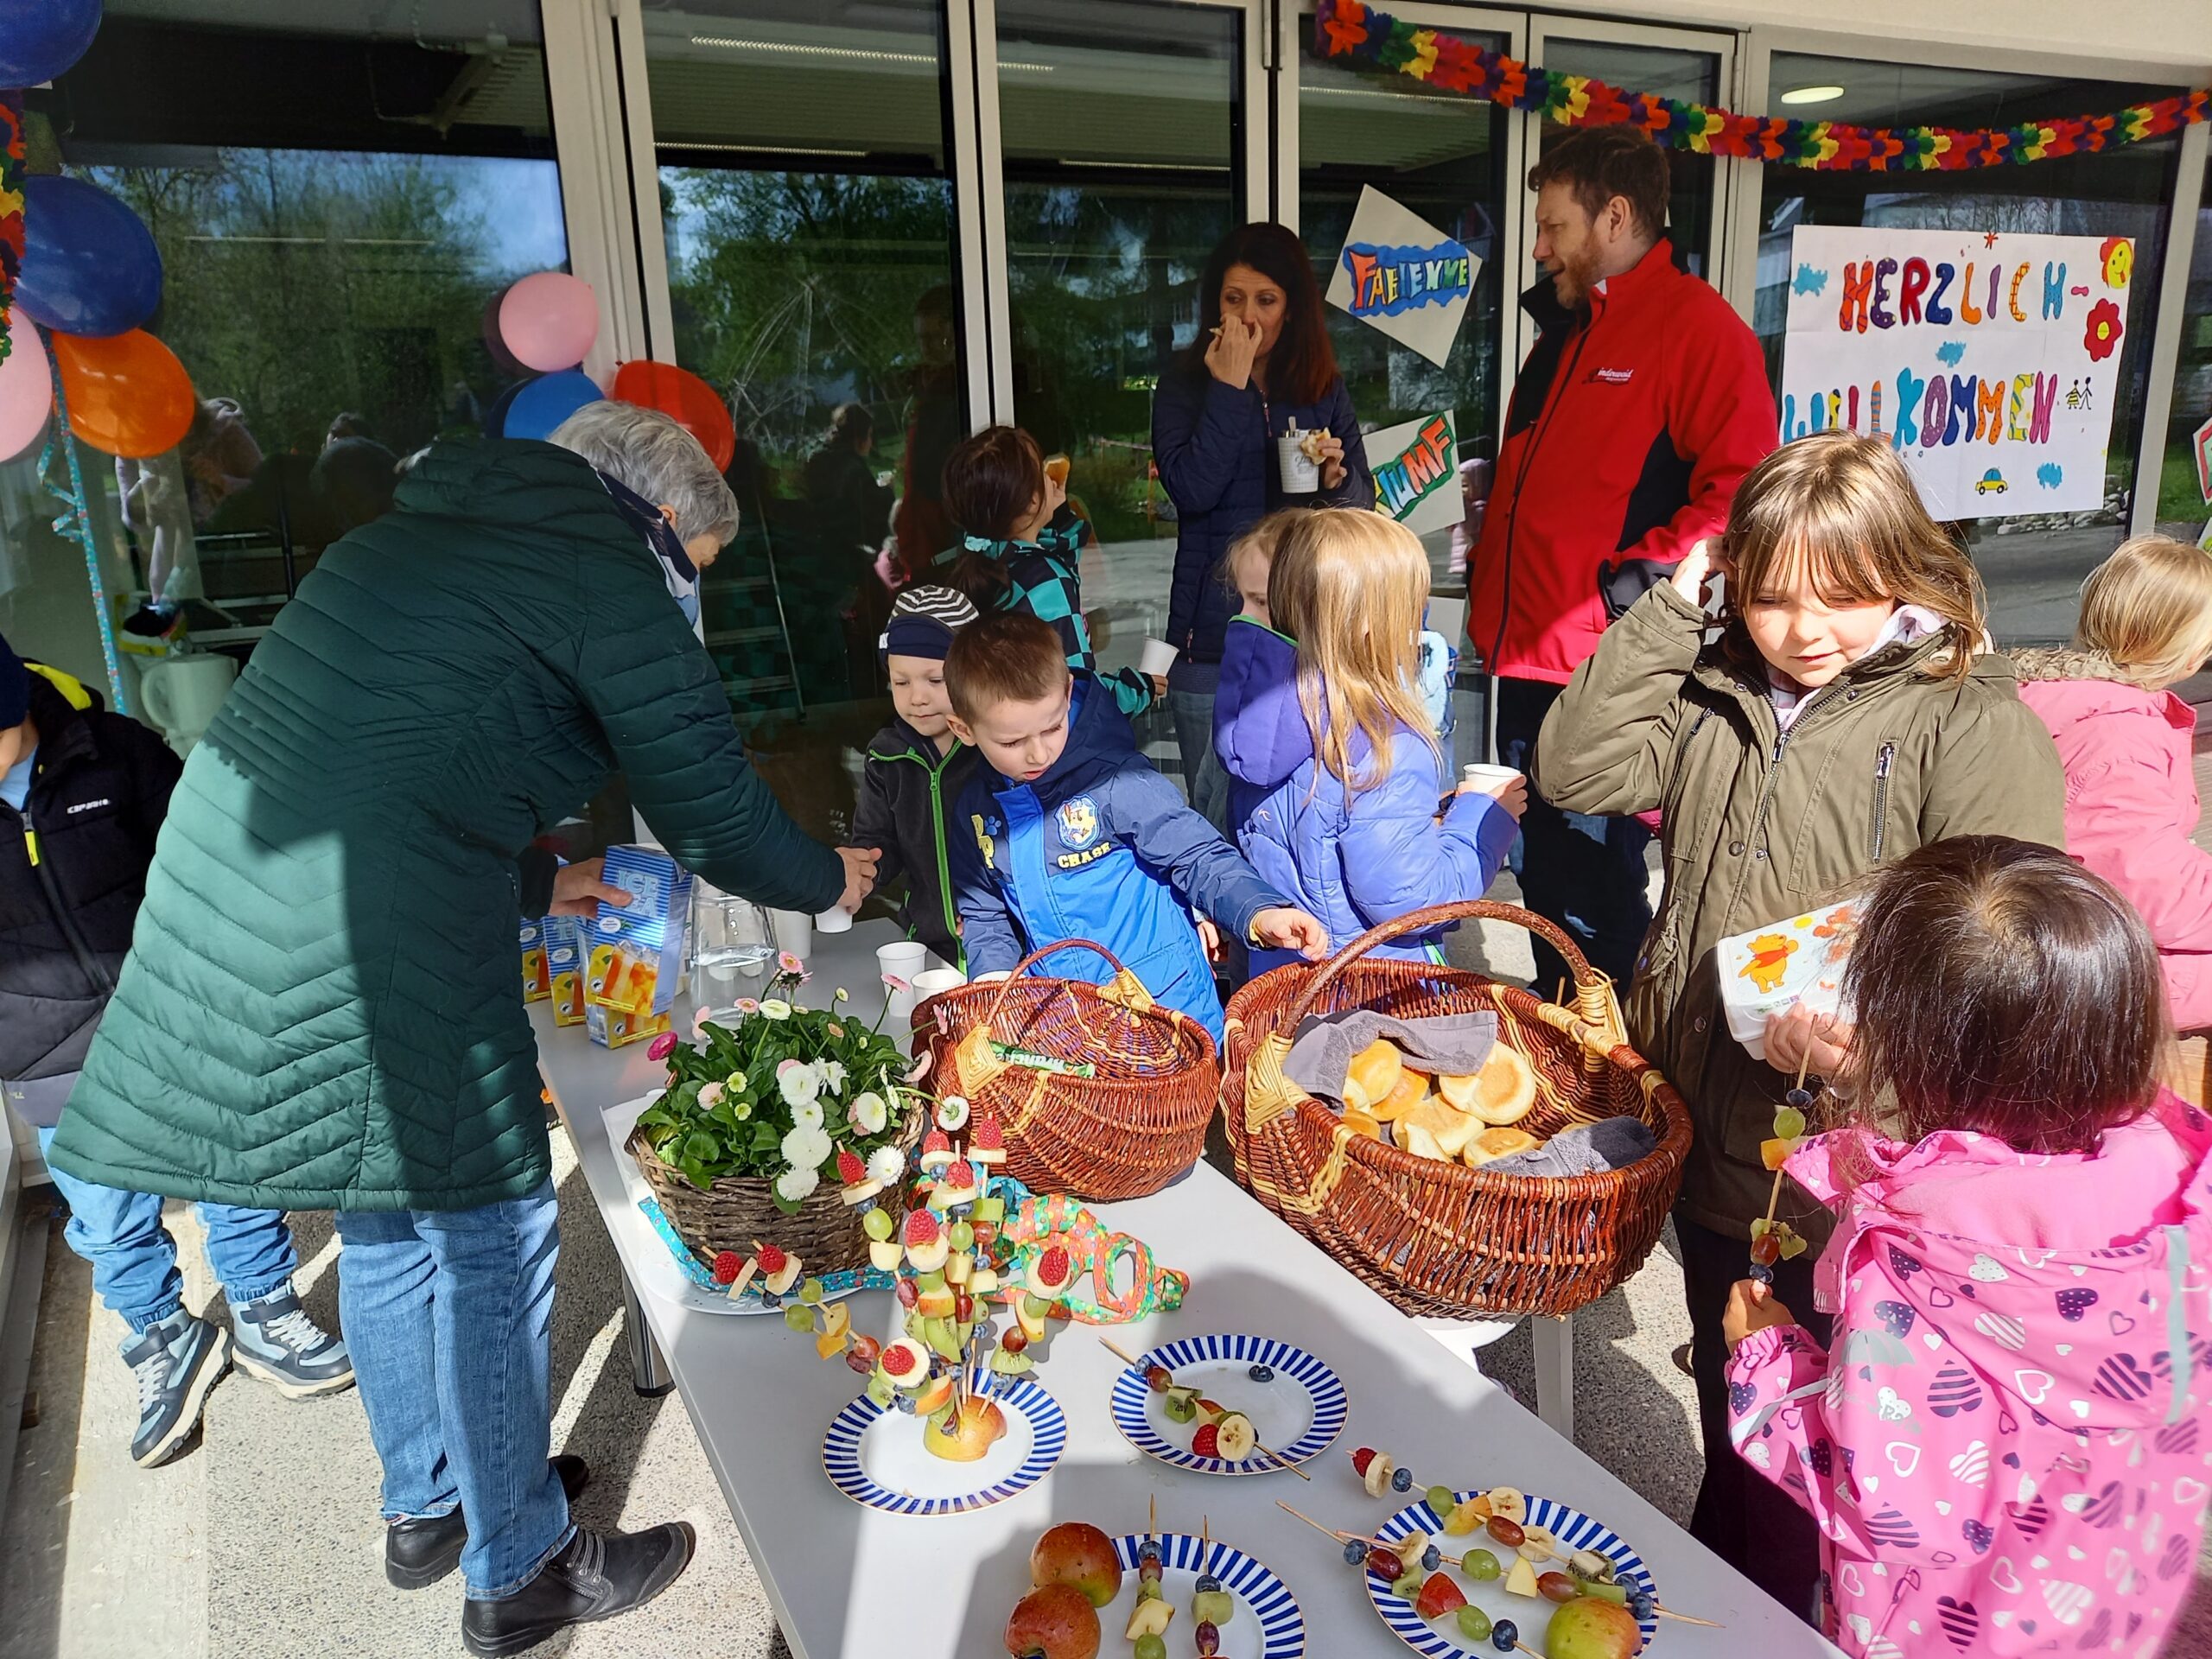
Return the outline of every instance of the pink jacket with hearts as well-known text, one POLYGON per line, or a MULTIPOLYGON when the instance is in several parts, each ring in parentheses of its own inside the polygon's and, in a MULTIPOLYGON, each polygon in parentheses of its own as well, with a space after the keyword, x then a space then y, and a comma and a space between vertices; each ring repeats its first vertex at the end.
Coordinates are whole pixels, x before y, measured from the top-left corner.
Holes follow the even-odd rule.
POLYGON ((1811 1140, 1789 1160, 1789 1173, 1838 1213, 1838 1225, 1815 1274, 1819 1306, 1834 1313, 1840 1351, 1833 1358, 1796 1324, 1755 1332, 1730 1363, 1732 1437, 1740 1453, 1812 1512, 1827 1541, 1836 1642, 1867 1659, 2068 1651, 2154 1655, 2190 1589, 2212 1471, 2212 1120, 2167 1094, 2154 1114, 2107 1135, 2096 1155, 2026 1156, 1993 1137, 1946 1130, 1910 1146, 1850 1129, 1811 1140))

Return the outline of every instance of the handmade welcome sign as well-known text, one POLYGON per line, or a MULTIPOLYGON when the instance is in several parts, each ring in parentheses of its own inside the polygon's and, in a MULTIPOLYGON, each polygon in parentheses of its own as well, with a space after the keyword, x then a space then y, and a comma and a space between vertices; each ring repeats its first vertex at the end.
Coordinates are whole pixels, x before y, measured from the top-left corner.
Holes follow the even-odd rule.
POLYGON ((1481 264, 1468 249, 1371 187, 1363 188, 1326 292, 1328 302, 1404 344, 1440 366, 1447 361, 1481 264))
POLYGON ((1838 425, 1888 436, 1910 467, 1930 512, 1940 520, 2095 510, 2106 495, 2106 458, 2135 251, 2130 238, 1802 226, 1794 232, 1780 404, 1783 441, 1838 425))
POLYGON ((1458 477, 1455 417, 1448 410, 1368 434, 1363 442, 1376 483, 1376 511, 1392 518, 1420 536, 1461 523, 1465 514, 1464 497, 1458 477))

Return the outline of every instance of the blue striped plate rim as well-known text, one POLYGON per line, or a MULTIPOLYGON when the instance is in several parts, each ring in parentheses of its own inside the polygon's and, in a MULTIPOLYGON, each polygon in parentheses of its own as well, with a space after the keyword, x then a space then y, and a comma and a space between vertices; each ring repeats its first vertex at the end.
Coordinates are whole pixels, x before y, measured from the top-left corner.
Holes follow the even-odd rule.
MULTIPOLYGON (((924 1498, 890 1491, 868 1475, 860 1462, 859 1447, 867 1430, 884 1411, 864 1395, 855 1398, 834 1418, 823 1445, 823 1465, 831 1484, 855 1502, 893 1514, 925 1516, 958 1514, 990 1506, 1036 1484, 1056 1465, 1066 1445, 1067 1425, 1059 1406, 1042 1386, 1027 1378, 992 1377, 985 1391, 1005 1408, 1019 1413, 1031 1426, 1033 1446, 1020 1466, 1004 1480, 973 1492, 946 1498, 924 1498)), ((920 1419, 914 1419, 914 1433, 921 1433, 920 1419)))
POLYGON ((1349 1401, 1343 1382, 1326 1363, 1294 1345, 1277 1339, 1241 1334, 1220 1333, 1175 1339, 1147 1351, 1117 1376, 1110 1402, 1116 1426, 1136 1449, 1163 1462, 1197 1472, 1229 1476, 1266 1474, 1278 1470, 1277 1463, 1257 1452, 1241 1463, 1202 1457, 1163 1438, 1154 1427, 1146 1411, 1150 1391, 1144 1380, 1145 1370, 1155 1362, 1173 1372, 1193 1363, 1225 1361, 1268 1365, 1275 1373, 1274 1386, 1287 1378, 1303 1386, 1312 1403, 1313 1420, 1305 1432, 1293 1444, 1268 1448, 1286 1462, 1303 1463, 1324 1452, 1344 1427, 1349 1401))
MULTIPOLYGON (((1261 1659, 1301 1659, 1306 1651, 1306 1630, 1301 1611, 1286 1584, 1267 1566, 1221 1541, 1204 1542, 1197 1536, 1173 1533, 1156 1535, 1165 1568, 1212 1574, 1244 1605, 1261 1629, 1263 1644, 1261 1659)), ((1134 1573, 1145 1534, 1116 1537, 1114 1544, 1125 1572, 1134 1573)))
MULTIPOLYGON (((1618 1581, 1629 1587, 1639 1586, 1657 1599, 1656 1582, 1636 1551, 1603 1523, 1558 1501, 1527 1495, 1526 1521, 1549 1529, 1566 1550, 1591 1549, 1610 1557, 1616 1564, 1618 1581)), ((1433 1625, 1421 1619, 1409 1601, 1393 1593, 1388 1582, 1371 1572, 1363 1574, 1370 1599, 1387 1626, 1413 1650, 1433 1659, 1453 1659, 1495 1654, 1491 1643, 1470 1644, 1447 1620, 1433 1625)), ((1442 1518, 1423 1500, 1400 1511, 1375 1532, 1375 1540, 1386 1545, 1417 1529, 1429 1535, 1444 1554, 1457 1554, 1477 1548, 1490 1548, 1510 1569, 1510 1554, 1480 1531, 1461 1539, 1441 1535, 1442 1518)), ((1548 1620, 1554 1604, 1540 1599, 1527 1603, 1531 1618, 1548 1620)), ((1656 1633, 1656 1615, 1641 1622, 1643 1645, 1648 1648, 1656 1633)), ((1479 1495, 1483 1488, 1455 1492, 1455 1503, 1479 1495)), ((1498 1618, 1500 1608, 1493 1599, 1484 1599, 1484 1611, 1498 1618)), ((1461 1575, 1457 1580, 1464 1592, 1472 1587, 1461 1575)), ((1511 1606, 1516 1610, 1526 1599, 1514 1597, 1511 1606)), ((1522 1627, 1522 1640, 1531 1640, 1531 1630, 1522 1627)), ((1505 1614, 1521 1623, 1517 1610, 1505 1614)))

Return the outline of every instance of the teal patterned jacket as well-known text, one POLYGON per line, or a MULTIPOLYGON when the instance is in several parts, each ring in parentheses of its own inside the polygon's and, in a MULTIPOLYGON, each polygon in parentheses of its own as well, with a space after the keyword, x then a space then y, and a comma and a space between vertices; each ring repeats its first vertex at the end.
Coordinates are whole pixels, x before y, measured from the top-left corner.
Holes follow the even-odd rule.
POLYGON ((1133 668, 1100 672, 1080 601, 1079 550, 1091 527, 1078 517, 1065 526, 1046 525, 1034 543, 971 535, 938 556, 938 565, 949 565, 967 552, 983 553, 1006 566, 1011 586, 999 601, 999 609, 1026 609, 1052 625, 1059 634, 1070 668, 1091 674, 1112 694, 1121 714, 1132 719, 1149 707, 1154 699, 1150 683, 1133 668))

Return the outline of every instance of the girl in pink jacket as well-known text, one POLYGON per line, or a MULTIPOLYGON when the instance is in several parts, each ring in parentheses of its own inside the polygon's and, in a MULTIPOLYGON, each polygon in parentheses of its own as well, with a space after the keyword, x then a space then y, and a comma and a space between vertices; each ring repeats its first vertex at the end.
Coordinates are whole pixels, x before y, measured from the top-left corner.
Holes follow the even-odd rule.
POLYGON ((1873 879, 1847 981, 1857 1022, 1825 1132, 1791 1155, 1787 1172, 1837 1212, 1837 1227, 1815 1269, 1815 1302, 1835 1317, 1836 1352, 1826 1353, 1762 1281, 1738 1282, 1728 1313, 1732 1438, 1740 1455, 1805 1505, 1823 1534, 1830 1637, 1866 1659, 2087 1652, 2155 1656, 2191 1586, 2212 1470, 2212 1122, 2158 1082, 2169 1035, 2154 947, 2138 918, 2110 886, 2056 851, 1999 837, 1961 837, 1924 847, 1873 879))
POLYGON ((2212 555, 2167 537, 2145 535, 2124 543, 2083 584, 2081 617, 2071 649, 2013 652, 2022 698, 2052 732, 2066 775, 2066 836, 2069 851, 2119 889, 2139 912, 2158 948, 2174 1023, 2183 1032, 2212 1026, 2212 857, 2189 839, 2200 815, 2191 764, 2195 712, 2167 688, 2196 672, 2212 654, 2212 555))

